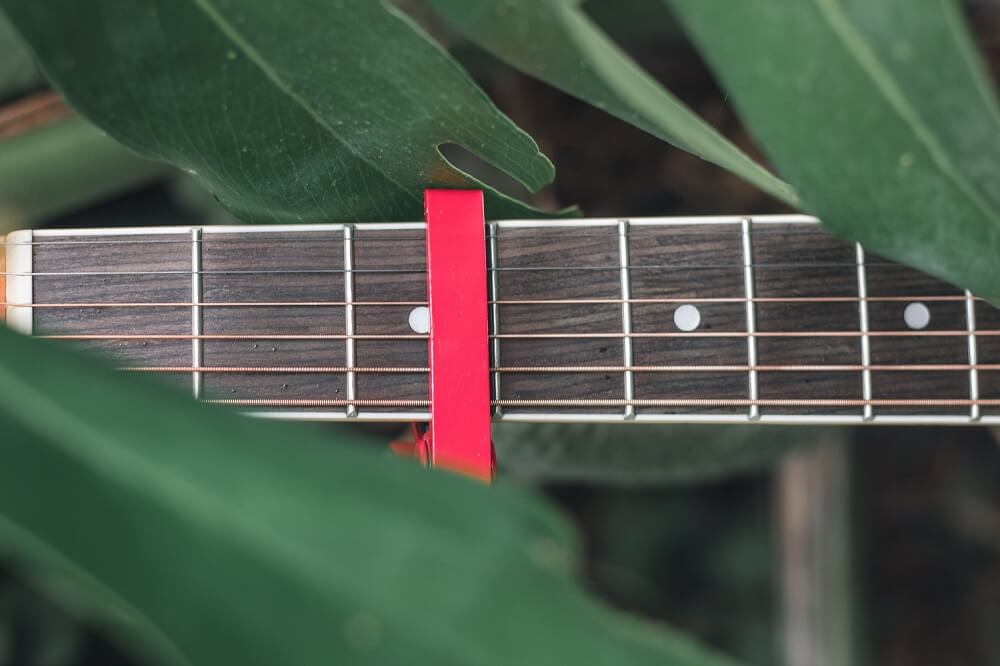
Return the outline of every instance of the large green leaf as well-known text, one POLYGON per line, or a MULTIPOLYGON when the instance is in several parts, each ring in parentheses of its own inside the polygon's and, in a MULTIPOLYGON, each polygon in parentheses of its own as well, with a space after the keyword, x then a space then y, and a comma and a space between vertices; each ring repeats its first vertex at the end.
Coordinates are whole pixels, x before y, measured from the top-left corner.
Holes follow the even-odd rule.
POLYGON ((81 613, 97 614, 125 644, 163 664, 266 666, 327 663, 374 664, 728 664, 681 638, 602 609, 573 583, 572 537, 561 521, 534 500, 509 487, 488 488, 450 475, 432 473, 359 446, 358 436, 336 428, 327 438, 316 429, 259 421, 200 405, 157 385, 116 374, 53 347, 0 330, 0 547, 35 575, 40 584, 81 613))
MULTIPOLYGON (((477 187, 481 184, 450 166, 438 151, 441 144, 458 143, 534 190, 552 180, 553 168, 531 139, 506 118, 448 55, 397 10, 377 0, 287 0, 283 2, 216 0, 99 0, 67 3, 50 0, 1 0, 0 5, 33 48, 46 75, 75 107, 114 137, 146 157, 173 163, 192 173, 236 215, 248 221, 313 222, 419 219, 422 213, 422 188, 429 186, 477 187)), ((525 216, 533 210, 488 188, 486 213, 492 217, 525 216)))
POLYGON ((502 470, 523 478, 546 481, 595 483, 626 486, 705 482, 763 469, 794 449, 811 445, 830 437, 830 428, 791 427, 687 425, 665 426, 656 425, 574 424, 511 424, 494 425, 493 436, 502 470))
POLYGON ((10 23, 0 13, 0 103, 28 90, 40 83, 41 78, 35 67, 30 54, 21 42, 10 23))
POLYGON ((791 187, 774 176, 723 137, 660 85, 624 53, 581 9, 581 0, 430 0, 434 8, 474 42, 512 66, 586 101, 668 142, 729 170, 765 191, 792 205, 797 204, 797 196, 791 187))
POLYGON ((1000 303, 1000 186, 1000 116, 994 92, 953 0, 735 0, 729 1, 667 0, 723 83, 731 99, 781 174, 797 188, 806 207, 819 215, 834 233, 866 243, 872 250, 916 266, 1000 303))

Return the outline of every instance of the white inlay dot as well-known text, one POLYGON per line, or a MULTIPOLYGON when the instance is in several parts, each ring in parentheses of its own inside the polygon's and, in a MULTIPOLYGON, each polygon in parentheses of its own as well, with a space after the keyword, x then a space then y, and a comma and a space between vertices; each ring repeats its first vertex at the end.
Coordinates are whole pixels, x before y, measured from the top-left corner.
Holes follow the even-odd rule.
POLYGON ((676 327, 680 330, 686 332, 694 331, 701 324, 701 316, 700 312, 696 306, 689 304, 685 304, 678 307, 674 312, 673 319, 676 327))
POLYGON ((411 310, 408 317, 408 323, 412 331, 418 334, 428 334, 430 327, 430 321, 429 308, 426 306, 418 306, 411 310))
POLYGON ((929 309, 924 303, 918 302, 913 302, 908 304, 904 310, 903 316, 905 324, 912 330, 921 330, 927 327, 930 322, 931 316, 929 309))

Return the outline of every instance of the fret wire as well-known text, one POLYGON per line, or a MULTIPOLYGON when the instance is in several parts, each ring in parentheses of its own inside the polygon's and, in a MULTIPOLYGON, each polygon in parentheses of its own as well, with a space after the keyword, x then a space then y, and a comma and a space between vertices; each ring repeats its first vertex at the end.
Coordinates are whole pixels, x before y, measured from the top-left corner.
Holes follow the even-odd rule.
POLYGON ((757 363, 757 347, 755 335, 756 329, 756 309, 754 301, 755 293, 754 273, 751 232, 751 223, 748 218, 741 221, 741 234, 744 270, 743 274, 746 303, 747 352, 748 364, 748 392, 750 400, 748 418, 755 421, 760 416, 759 405, 755 402, 758 398, 758 376, 755 367, 757 363))
MULTIPOLYGON (((865 260, 865 251, 860 243, 855 243, 857 270, 857 282, 859 317, 859 329, 862 335, 860 340, 862 365, 862 398, 869 401, 872 397, 871 353, 869 331, 869 317, 867 279, 865 260)), ((874 411, 871 403, 866 403, 863 409, 863 420, 871 420, 874 416, 874 411)))
POLYGON ((202 260, 201 245, 197 242, 201 236, 201 229, 195 228, 191 230, 191 291, 192 295, 191 324, 192 365, 196 368, 192 373, 192 392, 195 399, 201 398, 204 384, 202 374, 196 369, 204 364, 203 341, 199 336, 203 334, 203 322, 202 311, 199 305, 202 301, 203 291, 203 286, 201 274, 202 260))
MULTIPOLYGON (((343 228, 343 257, 345 273, 344 286, 345 314, 345 361, 347 366, 351 368, 355 367, 355 346, 354 277, 353 273, 354 263, 354 227, 346 224, 343 228)), ((346 391, 348 400, 356 400, 356 373, 352 370, 348 370, 346 376, 346 391)), ((357 414, 357 408, 353 403, 345 407, 345 416, 354 418, 357 414)))
MULTIPOLYGON (((494 334, 498 334, 500 330, 499 273, 492 270, 489 274, 489 286, 490 324, 494 334)), ((494 223, 487 223, 487 245, 489 266, 493 268, 498 267, 499 251, 499 227, 494 223)), ((501 339, 493 337, 491 341, 491 348, 493 356, 493 363, 499 365, 501 361, 501 339)), ((501 375, 495 372, 492 378, 494 398, 498 399, 502 397, 501 388, 502 390, 501 375)), ((496 416, 502 416, 502 407, 496 406, 493 411, 496 416)))
MULTIPOLYGON (((631 292, 631 285, 629 259, 629 222, 622 220, 618 224, 619 276, 622 305, 622 344, 623 364, 627 367, 631 367, 633 363, 632 333, 631 292)), ((623 373, 624 396, 627 401, 634 399, 634 376, 631 370, 626 369, 623 373)), ((635 415, 635 407, 629 404, 624 409, 623 418, 627 420, 633 419, 635 415)))
MULTIPOLYGON (((965 307, 968 336, 969 382, 969 398, 974 401, 979 400, 978 353, 977 349, 975 303, 970 291, 965 291, 966 298, 965 307)), ((973 403, 970 407, 969 419, 975 422, 981 418, 981 411, 978 403, 973 403)))

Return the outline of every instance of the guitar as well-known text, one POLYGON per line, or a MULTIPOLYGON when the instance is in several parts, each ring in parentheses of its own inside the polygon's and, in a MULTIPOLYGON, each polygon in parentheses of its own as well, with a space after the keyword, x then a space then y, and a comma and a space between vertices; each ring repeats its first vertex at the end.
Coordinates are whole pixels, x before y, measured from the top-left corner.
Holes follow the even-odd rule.
MULTIPOLYGON (((491 410, 496 421, 700 422, 846 424, 920 423, 949 424, 1000 423, 1000 312, 972 294, 828 235, 811 216, 498 221, 486 224, 491 410)), ((191 228, 50 229, 14 232, 6 237, 6 316, 8 325, 36 337, 63 340, 107 358, 124 371, 154 375, 206 402, 236 406, 264 417, 307 420, 421 421, 429 418, 425 222, 339 225, 224 226, 191 228)))

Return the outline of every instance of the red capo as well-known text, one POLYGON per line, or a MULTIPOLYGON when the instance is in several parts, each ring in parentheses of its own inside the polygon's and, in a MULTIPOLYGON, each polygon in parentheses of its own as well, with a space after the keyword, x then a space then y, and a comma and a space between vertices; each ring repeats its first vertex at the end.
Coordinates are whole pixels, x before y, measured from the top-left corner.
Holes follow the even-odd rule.
POLYGON ((392 447, 397 453, 414 457, 426 465, 458 472, 489 483, 495 474, 495 457, 491 441, 485 230, 485 222, 482 192, 475 190, 426 190, 425 195, 427 286, 430 315, 429 344, 429 384, 431 421, 423 435, 415 423, 412 428, 413 442, 394 442, 392 447))

